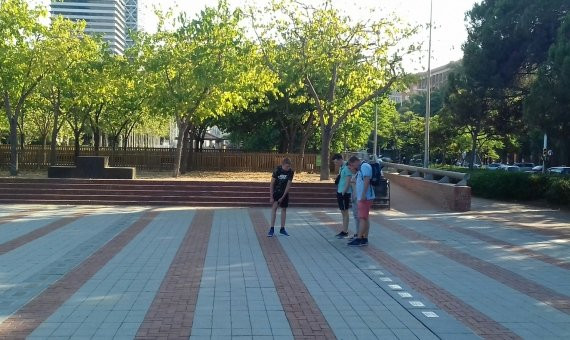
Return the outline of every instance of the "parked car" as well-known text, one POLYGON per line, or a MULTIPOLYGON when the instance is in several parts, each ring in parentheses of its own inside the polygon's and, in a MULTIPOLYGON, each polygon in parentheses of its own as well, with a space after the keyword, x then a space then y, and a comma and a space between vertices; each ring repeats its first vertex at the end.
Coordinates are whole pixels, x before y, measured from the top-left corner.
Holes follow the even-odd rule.
POLYGON ((570 175, 570 167, 562 166, 560 167, 552 167, 548 169, 548 173, 551 174, 570 175))
POLYGON ((490 163, 492 164, 488 164, 486 168, 488 170, 494 170, 492 171, 499 169, 504 165, 500 163, 490 163))
POLYGON ((536 173, 541 173, 543 170, 543 166, 541 165, 536 165, 538 166, 534 166, 530 171, 527 172, 536 173))
POLYGON ((503 171, 512 172, 519 172, 521 171, 519 167, 518 166, 510 165, 512 166, 507 166, 503 168, 505 170, 503 171))
POLYGON ((514 165, 519 167, 520 171, 526 172, 527 171, 531 171, 532 169, 535 165, 532 163, 515 163, 514 165))

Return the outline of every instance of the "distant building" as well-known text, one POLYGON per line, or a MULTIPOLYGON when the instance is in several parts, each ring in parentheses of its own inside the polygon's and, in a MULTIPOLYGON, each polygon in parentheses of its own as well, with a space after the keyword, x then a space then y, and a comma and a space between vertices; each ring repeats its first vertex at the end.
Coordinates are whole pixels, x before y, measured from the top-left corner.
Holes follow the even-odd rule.
POLYGON ((116 54, 123 54, 128 42, 127 35, 130 29, 136 30, 138 25, 138 17, 137 0, 117 0, 65 0, 63 1, 51 1, 51 15, 54 16, 60 15, 71 20, 83 20, 87 23, 85 31, 89 34, 101 36, 105 42, 107 42, 111 51, 116 54))
POLYGON ((132 46, 134 42, 128 33, 138 31, 138 0, 126 0, 125 4, 126 6, 126 28, 127 26, 126 47, 128 48, 132 46))
MULTIPOLYGON (((389 96, 396 104, 401 104, 409 99, 409 97, 427 91, 428 81, 427 72, 423 72, 415 74, 419 80, 415 83, 410 85, 409 89, 404 92, 394 92, 389 96)), ((460 61, 454 61, 431 70, 431 87, 432 91, 442 88, 446 85, 450 74, 454 69, 457 66, 462 62, 460 61)))
MULTIPOLYGON (((435 68, 431 70, 431 89, 434 90, 442 88, 447 83, 449 75, 460 62, 461 61, 454 61, 442 66, 435 68)), ((427 72, 424 72, 417 74, 419 77, 419 82, 411 86, 409 90, 410 94, 415 94, 423 91, 427 91, 428 83, 428 76, 427 72)))

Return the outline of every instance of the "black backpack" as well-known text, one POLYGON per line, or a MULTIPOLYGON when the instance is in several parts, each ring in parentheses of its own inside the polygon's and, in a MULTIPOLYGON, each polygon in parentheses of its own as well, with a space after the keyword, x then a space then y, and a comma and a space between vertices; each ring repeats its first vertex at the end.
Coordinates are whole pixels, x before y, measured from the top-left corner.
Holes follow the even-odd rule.
POLYGON ((380 186, 382 181, 382 172, 381 170, 382 166, 377 162, 373 162, 375 163, 368 163, 372 168, 372 175, 370 180, 370 184, 375 187, 380 186))

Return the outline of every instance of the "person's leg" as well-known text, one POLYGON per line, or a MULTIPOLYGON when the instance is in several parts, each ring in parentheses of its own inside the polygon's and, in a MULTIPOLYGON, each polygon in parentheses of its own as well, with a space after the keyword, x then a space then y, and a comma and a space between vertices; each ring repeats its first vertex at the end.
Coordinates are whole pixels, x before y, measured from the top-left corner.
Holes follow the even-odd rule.
POLYGON ((275 201, 272 206, 271 221, 271 226, 268 233, 267 237, 272 237, 274 234, 274 229, 276 218, 276 212, 278 207, 278 203, 279 202, 275 201))
POLYGON ((360 246, 369 244, 368 243, 368 235, 370 226, 370 222, 369 213, 372 205, 372 201, 365 201, 364 204, 364 211, 361 222, 361 229, 360 234, 361 242, 360 246))
POLYGON ((287 194, 282 201, 280 205, 282 209, 281 210, 281 223, 280 234, 282 235, 289 236, 288 232, 285 229, 287 210, 287 209, 289 201, 289 197, 287 194))
POLYGON ((271 228, 274 228, 276 220, 276 212, 278 207, 278 203, 275 201, 272 206, 271 224, 271 228))
POLYGON ((368 217, 366 213, 366 201, 358 201, 358 216, 360 220, 359 230, 356 238, 355 238, 350 242, 347 244, 350 246, 361 246, 364 239, 363 234, 365 230, 365 227, 366 221, 368 217))
POLYGON ((343 195, 337 192, 337 201, 339 209, 341 213, 342 221, 342 227, 340 232, 335 236, 340 239, 345 238, 349 236, 348 232, 349 218, 349 211, 348 211, 350 204, 350 195, 343 195))
POLYGON ((358 214, 358 202, 355 200, 353 200, 353 207, 352 205, 353 216, 355 223, 355 237, 358 235, 359 231, 360 227, 359 229, 360 222, 358 214))
POLYGON ((349 213, 348 209, 344 209, 346 210, 341 210, 342 217, 343 221, 343 226, 342 231, 346 233, 348 233, 349 217, 349 213))
POLYGON ((286 213, 287 209, 286 208, 282 208, 281 211, 281 229, 283 229, 285 228, 286 218, 286 213))
POLYGON ((361 219, 360 224, 360 232, 359 237, 362 238, 367 238, 369 229, 369 219, 361 219))

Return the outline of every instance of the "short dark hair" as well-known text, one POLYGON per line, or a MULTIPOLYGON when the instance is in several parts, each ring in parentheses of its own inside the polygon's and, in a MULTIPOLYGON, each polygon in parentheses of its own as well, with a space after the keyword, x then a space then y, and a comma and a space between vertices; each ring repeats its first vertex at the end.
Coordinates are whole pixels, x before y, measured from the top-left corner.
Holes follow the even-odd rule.
POLYGON ((352 158, 351 156, 348 162, 350 164, 352 164, 361 160, 356 156, 352 156, 352 158))
POLYGON ((336 154, 334 154, 332 158, 333 162, 335 160, 342 160, 343 158, 342 154, 338 153, 336 154))
POLYGON ((291 165, 292 163, 290 159, 286 157, 286 158, 283 159, 282 164, 286 164, 291 165))

